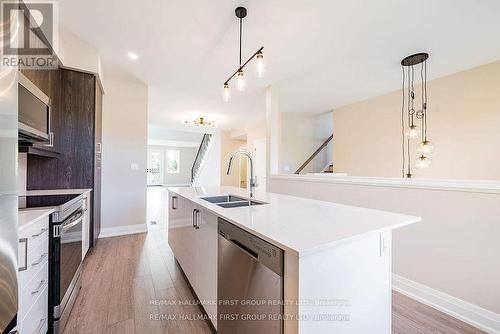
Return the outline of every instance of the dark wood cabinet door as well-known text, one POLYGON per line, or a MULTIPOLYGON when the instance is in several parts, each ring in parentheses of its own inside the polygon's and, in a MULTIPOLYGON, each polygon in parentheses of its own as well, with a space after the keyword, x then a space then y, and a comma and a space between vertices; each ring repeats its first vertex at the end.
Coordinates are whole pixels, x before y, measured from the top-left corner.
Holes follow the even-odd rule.
POLYGON ((34 71, 31 77, 33 82, 50 97, 54 100, 52 130, 54 134, 54 149, 61 154, 60 158, 54 159, 28 155, 27 182, 28 190, 51 189, 94 188, 94 122, 95 100, 95 76, 85 73, 63 69, 55 71, 45 70, 34 71), (59 72, 59 83, 53 76, 50 72, 59 72), (54 85, 58 82, 60 86, 54 87, 49 85, 54 85))

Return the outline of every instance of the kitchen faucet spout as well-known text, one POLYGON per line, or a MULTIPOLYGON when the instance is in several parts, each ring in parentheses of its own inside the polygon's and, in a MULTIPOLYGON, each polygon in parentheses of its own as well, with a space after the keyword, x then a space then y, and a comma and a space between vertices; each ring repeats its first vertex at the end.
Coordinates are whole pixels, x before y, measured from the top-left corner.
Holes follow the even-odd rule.
POLYGON ((254 175, 254 172, 253 159, 250 154, 244 151, 237 151, 230 157, 228 165, 227 174, 228 175, 230 175, 231 171, 232 164, 234 157, 238 156, 239 155, 243 155, 247 157, 250 163, 250 188, 249 186, 250 193, 250 197, 254 197, 255 187, 257 187, 257 179, 254 175))

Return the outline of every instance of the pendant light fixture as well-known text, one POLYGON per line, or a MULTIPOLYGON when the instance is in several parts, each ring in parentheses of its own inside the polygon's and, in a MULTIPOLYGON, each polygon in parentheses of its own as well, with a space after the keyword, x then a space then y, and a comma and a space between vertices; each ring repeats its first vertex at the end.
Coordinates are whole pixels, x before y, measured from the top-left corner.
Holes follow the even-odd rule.
POLYGON ((427 94, 427 60, 429 56, 427 53, 416 53, 405 58, 401 61, 402 69, 402 86, 403 100, 401 112, 402 138, 402 149, 403 153, 402 164, 402 176, 408 178, 412 178, 411 144, 414 139, 420 138, 420 142, 417 146, 417 151, 419 155, 414 166, 421 169, 430 167, 431 163, 429 156, 434 150, 434 145, 428 140, 427 133, 427 115, 428 111, 427 94), (417 101, 414 82, 415 82, 415 71, 420 69, 421 88, 420 97, 420 101, 417 101))
POLYGON ((239 64, 237 70, 224 82, 223 89, 223 97, 225 101, 228 101, 230 97, 230 84, 231 79, 236 76, 236 86, 239 91, 244 91, 246 84, 246 79, 244 69, 247 64, 253 59, 256 58, 256 70, 258 77, 262 77, 264 70, 264 62, 263 47, 256 51, 246 62, 242 63, 242 34, 243 18, 245 18, 247 14, 247 9, 244 7, 237 7, 235 10, 236 17, 239 19, 239 64))

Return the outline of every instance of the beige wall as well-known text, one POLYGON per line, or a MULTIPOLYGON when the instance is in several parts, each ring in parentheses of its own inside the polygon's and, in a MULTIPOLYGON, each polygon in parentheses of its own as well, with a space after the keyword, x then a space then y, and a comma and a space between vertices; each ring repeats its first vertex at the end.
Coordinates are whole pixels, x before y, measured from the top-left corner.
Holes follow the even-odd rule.
MULTIPOLYGON (((255 141, 259 140, 266 139, 267 129, 267 123, 265 119, 246 125, 236 129, 231 130, 230 134, 232 138, 245 138, 243 142, 247 152, 253 157, 255 162, 255 149, 254 145, 255 141)), ((240 168, 240 175, 241 179, 239 183, 239 187, 243 184, 242 181, 245 181, 245 187, 248 187, 249 179, 248 161, 245 157, 241 157, 239 162, 240 168)))
POLYGON ((246 143, 247 151, 251 153, 254 152, 254 142, 257 140, 266 138, 267 124, 265 119, 260 120, 260 121, 231 130, 231 137, 234 138, 242 137, 242 136, 246 137, 246 143))
POLYGON ((500 234, 499 218, 500 214, 500 195, 438 190, 398 188, 363 185, 354 185, 325 182, 321 180, 284 180, 271 177, 268 183, 268 191, 363 207, 407 214, 422 217, 422 221, 416 224, 398 229, 393 233, 393 273, 494 312, 500 315, 500 284, 497 283, 500 276, 500 244, 497 239, 500 234))
POLYGON ((237 151, 242 147, 246 146, 246 141, 242 140, 233 139, 229 131, 222 131, 220 135, 221 135, 221 171, 220 169, 221 177, 221 185, 225 186, 229 186, 240 187, 240 179, 239 175, 240 165, 240 158, 234 160, 232 170, 230 175, 227 175, 227 169, 229 160, 232 154, 237 151))
MULTIPOLYGON (((428 131, 429 139, 437 145, 432 157, 432 166, 426 170, 414 170, 415 177, 463 179, 500 179, 500 155, 496 154, 500 140, 500 61, 434 80, 428 83, 429 100, 428 131)), ((334 132, 334 161, 335 171, 357 176, 374 176, 397 177, 401 176, 401 91, 391 93, 335 109, 333 114, 334 132)), ((416 155, 415 150, 412 154, 412 164, 416 155)), ((411 146, 416 147, 418 140, 411 146)), ((429 64, 429 73, 433 65, 429 64)))
POLYGON ((106 86, 106 93, 103 98, 103 131, 102 188, 102 229, 122 226, 143 224, 146 229, 146 195, 147 139, 148 132, 147 125, 147 86, 143 83, 118 70, 107 70, 105 66, 106 86))

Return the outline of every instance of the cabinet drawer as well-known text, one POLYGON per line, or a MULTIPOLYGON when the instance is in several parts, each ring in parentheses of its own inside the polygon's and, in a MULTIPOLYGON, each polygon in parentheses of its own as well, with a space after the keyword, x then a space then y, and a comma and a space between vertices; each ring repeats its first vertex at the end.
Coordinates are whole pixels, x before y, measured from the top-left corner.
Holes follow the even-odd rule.
POLYGON ((44 217, 33 223, 26 228, 21 228, 19 231, 19 238, 22 239, 24 238, 28 240, 28 252, 31 246, 32 249, 37 248, 37 247, 43 240, 47 240, 49 227, 49 217, 44 217))
POLYGON ((46 261, 26 286, 20 286, 19 292, 20 298, 19 317, 22 319, 36 301, 48 284, 48 262, 46 261))
POLYGON ((44 290, 40 294, 34 304, 26 315, 22 318, 21 325, 19 326, 21 330, 20 333, 25 334, 43 334, 47 332, 48 328, 48 287, 46 286, 44 290))
POLYGON ((27 285, 38 271, 48 260, 49 255, 48 234, 46 231, 45 233, 44 239, 39 243, 35 249, 30 249, 29 240, 28 243, 28 254, 19 254, 19 265, 21 266, 26 265, 26 270, 19 270, 19 284, 21 288, 27 285))

